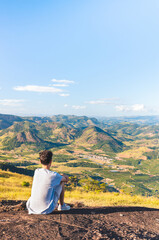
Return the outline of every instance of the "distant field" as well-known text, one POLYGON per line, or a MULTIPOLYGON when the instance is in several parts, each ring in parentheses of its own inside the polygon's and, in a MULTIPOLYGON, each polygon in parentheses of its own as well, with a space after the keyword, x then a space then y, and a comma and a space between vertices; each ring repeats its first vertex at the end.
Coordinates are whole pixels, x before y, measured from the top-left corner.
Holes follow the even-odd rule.
POLYGON ((144 147, 140 147, 136 148, 133 148, 131 149, 118 154, 119 157, 124 158, 128 158, 141 159, 145 160, 147 159, 146 156, 143 155, 144 153, 150 151, 148 148, 144 147))

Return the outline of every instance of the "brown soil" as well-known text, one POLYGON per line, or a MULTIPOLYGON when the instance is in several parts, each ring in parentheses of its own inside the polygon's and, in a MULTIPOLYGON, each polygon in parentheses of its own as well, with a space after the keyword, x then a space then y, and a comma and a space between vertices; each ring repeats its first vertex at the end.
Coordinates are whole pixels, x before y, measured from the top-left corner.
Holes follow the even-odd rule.
POLYGON ((75 204, 70 211, 64 212, 54 211, 54 213, 47 215, 28 215, 28 214, 25 208, 25 202, 19 201, 2 201, 0 204, 0 240, 15 239, 21 239, 25 240, 32 239, 38 239, 43 240, 47 239, 60 240, 84 240, 88 239, 92 240, 115 239, 125 239, 123 240, 136 239, 159 239, 159 209, 154 209, 139 207, 100 207, 92 208, 83 206, 80 204, 75 204))

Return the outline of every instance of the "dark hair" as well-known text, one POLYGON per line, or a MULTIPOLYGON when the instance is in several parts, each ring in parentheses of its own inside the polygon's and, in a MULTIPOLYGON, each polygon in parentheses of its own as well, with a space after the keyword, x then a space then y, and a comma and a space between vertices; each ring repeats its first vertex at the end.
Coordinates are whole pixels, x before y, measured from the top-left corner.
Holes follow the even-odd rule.
POLYGON ((40 159, 41 164, 46 165, 48 165, 52 160, 53 153, 51 151, 45 150, 43 151, 42 151, 39 153, 40 159))

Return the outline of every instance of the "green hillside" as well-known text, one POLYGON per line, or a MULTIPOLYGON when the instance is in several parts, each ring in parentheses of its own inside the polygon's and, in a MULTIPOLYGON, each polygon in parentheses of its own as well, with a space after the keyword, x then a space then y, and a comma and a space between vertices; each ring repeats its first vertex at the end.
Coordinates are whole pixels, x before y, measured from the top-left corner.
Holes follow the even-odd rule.
POLYGON ((18 122, 24 121, 23 120, 23 119, 17 116, 4 114, 0 114, 0 130, 3 129, 7 128, 12 125, 15 121, 18 122))
POLYGON ((122 142, 116 139, 109 133, 95 126, 85 128, 79 137, 75 140, 75 144, 82 146, 89 147, 91 147, 91 149, 101 149, 105 152, 110 153, 118 152, 122 150, 124 146, 122 142))
POLYGON ((47 140, 56 142, 65 143, 69 143, 73 141, 78 134, 79 130, 69 126, 64 125, 64 124, 53 122, 47 122, 49 123, 44 123, 39 126, 38 127, 39 133, 42 138, 47 140))
POLYGON ((40 133, 39 135, 38 127, 36 124, 25 121, 26 122, 16 122, 11 126, 10 127, 0 131, 0 135, 1 145, 3 150, 11 150, 19 147, 23 144, 32 146, 37 147, 37 150, 43 149, 46 148, 46 149, 50 148, 54 146, 53 142, 46 141, 39 137, 40 133))

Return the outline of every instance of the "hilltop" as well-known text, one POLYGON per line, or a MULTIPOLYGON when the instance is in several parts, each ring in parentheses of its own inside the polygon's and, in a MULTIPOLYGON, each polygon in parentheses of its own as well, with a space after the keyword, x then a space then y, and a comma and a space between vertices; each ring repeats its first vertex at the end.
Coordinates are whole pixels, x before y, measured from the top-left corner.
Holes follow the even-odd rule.
POLYGON ((98 207, 93 208, 83 206, 79 204, 72 205, 72 209, 67 212, 60 212, 56 211, 49 215, 28 215, 25 209, 25 202, 6 202, 4 201, 0 203, 0 229, 1 227, 0 238, 3 240, 12 238, 25 240, 30 239, 49 239, 64 240, 73 239, 84 240, 93 239, 97 240, 108 239, 125 239, 129 240, 136 239, 136 240, 143 239, 150 239, 157 240, 159 237, 159 211, 156 209, 137 207, 98 207))

